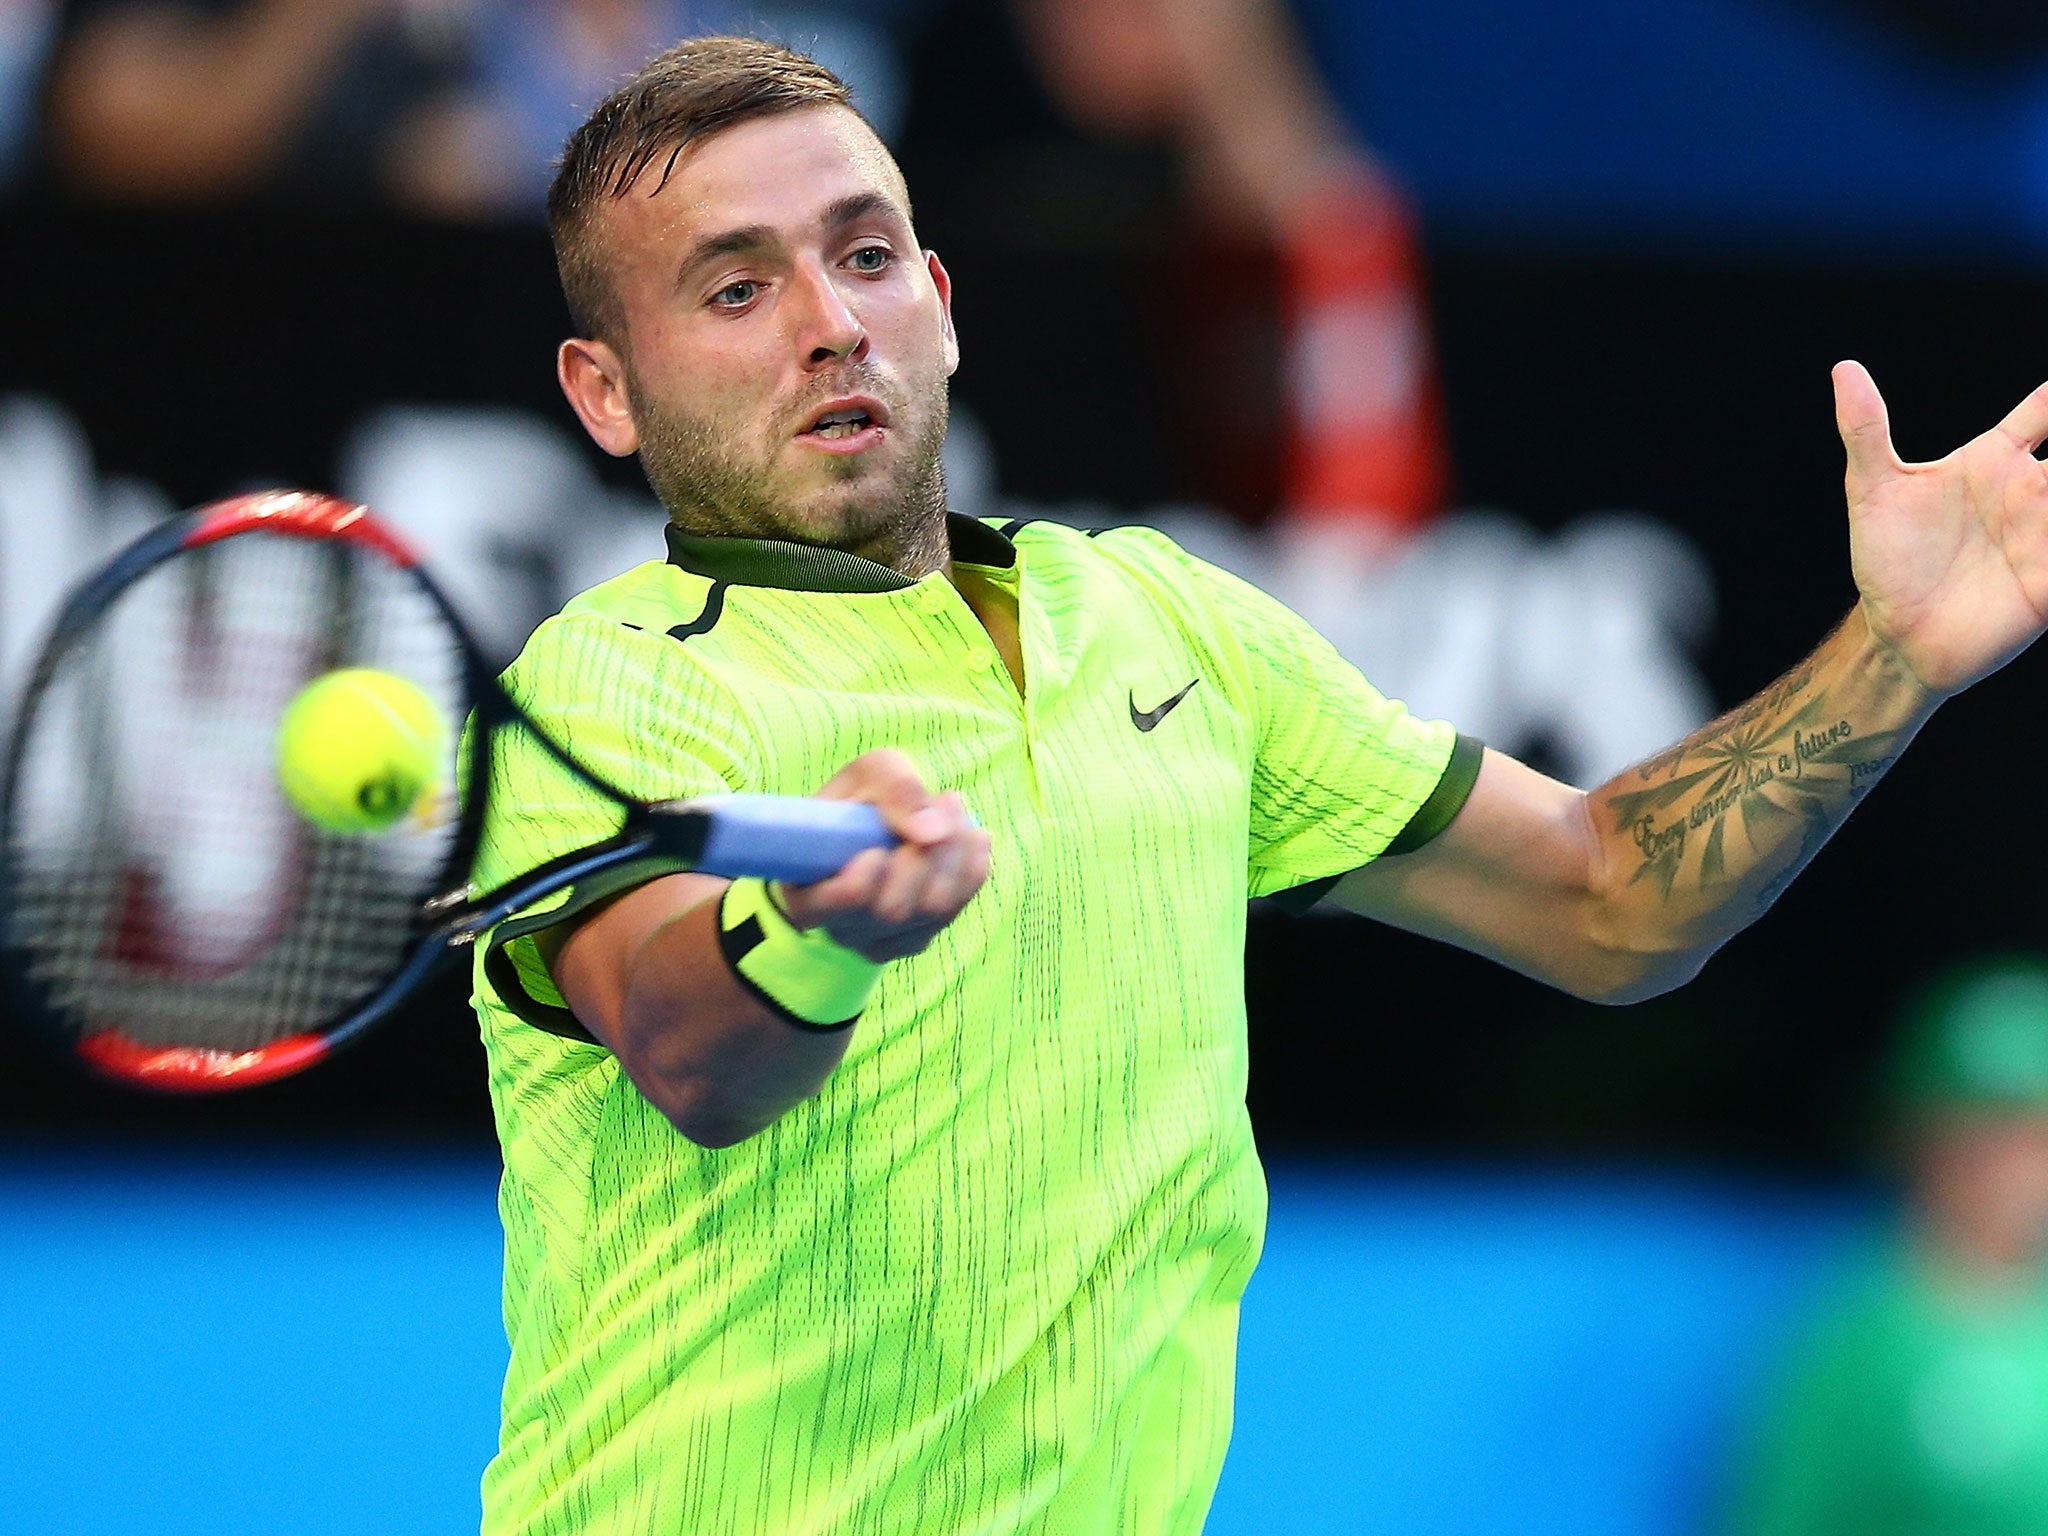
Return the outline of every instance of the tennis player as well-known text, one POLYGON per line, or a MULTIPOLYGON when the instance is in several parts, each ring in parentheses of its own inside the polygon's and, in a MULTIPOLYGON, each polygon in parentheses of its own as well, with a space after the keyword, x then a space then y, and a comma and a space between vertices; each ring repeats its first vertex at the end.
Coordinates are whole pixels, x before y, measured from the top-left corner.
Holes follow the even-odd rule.
MULTIPOLYGON (((1147 530, 981 523, 947 515, 939 459, 957 345, 946 268, 918 245, 902 176, 831 74, 762 42, 710 38, 668 51, 601 104, 568 144, 549 210, 578 336, 559 349, 561 386, 600 446, 639 457, 671 517, 666 556, 595 588, 539 628, 507 677, 514 695, 591 765, 649 799, 754 790, 870 800, 903 841, 805 889, 668 874, 572 892, 501 927, 478 956, 477 994, 505 1163, 507 1377, 501 1449, 484 1478, 485 1531, 502 1536, 1188 1535, 1201 1528, 1229 1436, 1237 1302, 1260 1249, 1266 1197, 1248 1123, 1241 957, 1247 896, 1306 903, 1327 892, 1359 912, 1463 946, 1587 998, 1626 1002, 1676 985, 1773 901, 1946 695, 2002 664, 2040 632, 2048 605, 2048 387, 1939 464, 1900 463, 1874 383, 1855 363, 1835 370, 1859 603, 1814 654, 1750 704, 1590 794, 1566 787, 1385 699, 1285 608, 1147 530)), ((609 814, 535 751, 505 755, 478 878, 496 881, 610 831, 609 814)), ((1031 404, 1046 434, 1063 430, 1061 400, 1031 404)))

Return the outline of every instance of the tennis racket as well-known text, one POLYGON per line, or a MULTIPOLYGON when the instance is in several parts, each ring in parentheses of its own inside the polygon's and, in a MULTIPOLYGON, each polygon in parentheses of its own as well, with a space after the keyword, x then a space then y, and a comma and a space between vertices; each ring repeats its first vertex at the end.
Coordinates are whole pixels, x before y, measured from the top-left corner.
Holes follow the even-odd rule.
POLYGON ((19 1011, 101 1076, 173 1092, 252 1087, 311 1067, 388 1016, 433 973, 503 919, 573 885, 581 895, 680 870, 805 882, 827 877, 863 849, 895 843, 870 805, 801 798, 738 795, 651 805, 626 793, 557 744, 512 701, 445 595, 402 540, 363 507, 308 492, 270 491, 214 503, 157 525, 72 591, 25 686, 7 759, 0 819, 0 918, 19 1011), (416 685, 448 723, 438 789, 397 825, 371 835, 328 832, 295 810, 277 781, 277 734, 286 706, 310 682, 344 666, 382 669, 416 685), (590 790, 617 803, 622 830, 489 891, 472 890, 468 876, 488 808, 491 754, 522 733, 590 790))

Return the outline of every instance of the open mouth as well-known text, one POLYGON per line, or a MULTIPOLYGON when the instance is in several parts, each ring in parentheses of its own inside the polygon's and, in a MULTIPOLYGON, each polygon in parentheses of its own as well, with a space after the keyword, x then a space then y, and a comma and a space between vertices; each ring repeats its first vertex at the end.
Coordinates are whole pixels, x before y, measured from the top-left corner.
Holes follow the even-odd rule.
POLYGON ((869 412, 858 409, 828 413, 808 430, 819 436, 831 439, 851 436, 873 423, 869 412))
POLYGON ((886 427, 888 423, 886 412, 877 401, 863 397, 852 397, 830 402, 806 425, 801 434, 830 442, 853 439, 873 429, 886 427))

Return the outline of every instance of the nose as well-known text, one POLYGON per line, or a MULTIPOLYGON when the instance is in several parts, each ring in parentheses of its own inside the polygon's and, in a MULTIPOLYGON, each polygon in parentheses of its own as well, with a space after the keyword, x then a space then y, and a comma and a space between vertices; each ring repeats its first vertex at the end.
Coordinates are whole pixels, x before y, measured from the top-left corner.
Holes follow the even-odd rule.
POLYGON ((808 366, 815 367, 842 360, 859 360, 868 350, 869 338, 861 322, 826 268, 816 263, 804 263, 794 283, 801 296, 798 343, 808 366))

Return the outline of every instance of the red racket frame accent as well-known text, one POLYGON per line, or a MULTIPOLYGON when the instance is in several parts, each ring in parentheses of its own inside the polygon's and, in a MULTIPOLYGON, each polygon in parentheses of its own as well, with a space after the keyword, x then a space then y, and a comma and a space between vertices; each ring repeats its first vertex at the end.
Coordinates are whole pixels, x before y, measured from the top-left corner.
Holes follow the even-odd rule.
POLYGON ((306 1034, 284 1037, 256 1049, 238 1052, 211 1048, 154 1046, 138 1042, 116 1030, 103 1030, 79 1039, 75 1048, 79 1056, 98 1073, 129 1084, 172 1093, 210 1093, 255 1086, 304 1071, 327 1057, 330 1048, 327 1038, 306 1034))
MULTIPOLYGON (((70 596, 59 623, 58 640, 76 637, 96 603, 99 607, 175 550, 202 547, 244 532, 265 531, 312 540, 336 540, 366 549, 417 576, 463 645, 469 669, 481 676, 458 618, 426 574, 416 550, 363 506, 321 493, 274 488, 217 501, 157 527, 133 543, 70 596)), ((417 949, 397 978, 353 1015, 322 1033, 301 1032, 246 1050, 144 1043, 114 1027, 86 1025, 87 1034, 70 1036, 71 1053, 99 1076, 125 1085, 179 1095, 201 1095, 257 1086, 297 1074, 320 1063, 386 1013, 391 1000, 419 981, 443 952, 429 946, 417 949)), ((1 757, 9 796, 19 767, 19 727, 12 748, 1 757)), ((26 719, 27 702, 22 703, 16 724, 26 719)), ((31 986, 38 1008, 47 1001, 31 986)))
POLYGON ((371 547, 405 569, 418 565, 417 553, 364 506, 319 493, 290 490, 273 490, 246 494, 218 502, 203 510, 180 543, 188 549, 252 530, 267 530, 309 538, 337 538, 371 547))

